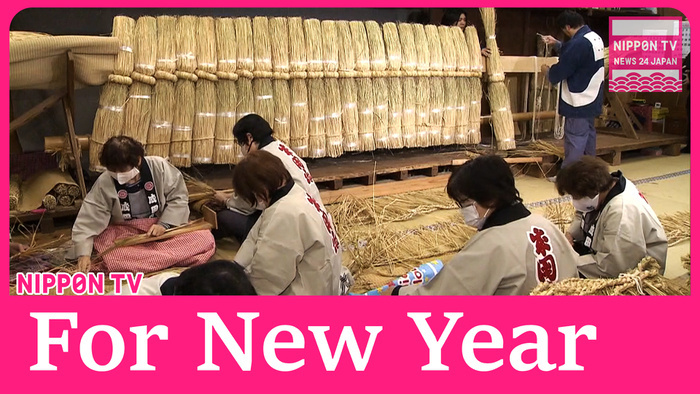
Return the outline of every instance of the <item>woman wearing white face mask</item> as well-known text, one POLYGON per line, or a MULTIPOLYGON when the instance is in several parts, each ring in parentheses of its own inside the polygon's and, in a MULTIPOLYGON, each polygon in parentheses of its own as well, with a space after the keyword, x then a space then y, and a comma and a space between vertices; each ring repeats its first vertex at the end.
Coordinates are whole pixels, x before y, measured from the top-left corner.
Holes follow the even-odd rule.
POLYGON ((394 288, 391 294, 430 295, 527 295, 538 283, 556 281, 577 276, 576 265, 576 255, 564 236, 558 228, 540 215, 533 214, 523 205, 509 166, 502 158, 493 155, 479 157, 465 164, 452 174, 447 185, 447 194, 459 204, 461 212, 467 224, 479 230, 434 278, 424 286, 399 288, 394 288))
POLYGON ((578 260, 579 270, 584 276, 591 278, 613 278, 637 265, 640 260, 647 256, 655 258, 661 264, 661 273, 664 273, 667 249, 667 239, 663 228, 652 208, 632 183, 624 177, 620 171, 611 174, 607 164, 599 158, 585 156, 578 161, 565 168, 557 175, 556 186, 561 195, 570 194, 577 212, 576 217, 566 234, 568 239, 580 255, 578 260))
MULTIPOLYGON (((137 141, 127 136, 117 136, 109 139, 104 145, 100 157, 100 163, 107 169, 98 178, 85 198, 72 230, 75 257, 79 258, 79 267, 89 268, 93 245, 98 251, 119 237, 129 235, 133 232, 145 232, 148 236, 159 237, 169 228, 187 223, 189 219, 188 193, 181 173, 163 158, 144 155, 144 147, 137 141)), ((213 252, 214 241, 209 231, 204 231, 180 236, 156 245, 148 244, 142 247, 132 247, 120 249, 105 256, 104 261, 108 271, 133 271, 144 272, 155 271, 177 264, 191 265, 206 262, 213 252), (163 248, 166 243, 173 243, 169 255, 152 263, 144 259, 157 255, 158 249, 163 248), (188 243, 190 247, 184 249, 175 245, 188 243)))
POLYGON ((260 150, 248 154, 234 169, 233 182, 235 190, 240 190, 239 196, 251 205, 257 205, 262 208, 262 213, 235 257, 235 261, 247 270, 251 282, 259 295, 338 295, 342 293, 341 284, 342 271, 340 242, 332 221, 322 205, 295 183, 280 159, 267 152, 260 150))

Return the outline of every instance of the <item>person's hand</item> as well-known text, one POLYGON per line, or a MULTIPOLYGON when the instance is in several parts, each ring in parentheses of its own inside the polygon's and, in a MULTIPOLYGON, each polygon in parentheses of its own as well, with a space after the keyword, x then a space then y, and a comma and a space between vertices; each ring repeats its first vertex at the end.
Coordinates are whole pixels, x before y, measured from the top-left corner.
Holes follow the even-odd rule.
POLYGON ((548 45, 553 45, 559 42, 559 41, 552 36, 551 35, 547 35, 545 36, 541 36, 544 43, 548 45))
POLYGON ((572 235, 568 232, 565 233, 566 238, 573 248, 574 244, 574 240, 572 235))
POLYGON ((165 230, 166 230, 164 226, 157 224, 153 224, 145 235, 152 237, 157 237, 164 234, 165 230))
POLYGON ((79 272, 84 272, 84 273, 89 271, 91 266, 91 257, 89 256, 80 256, 77 263, 79 272))
POLYGON ((24 252, 29 248, 25 245, 20 243, 12 242, 10 244, 10 256, 16 255, 16 254, 24 252))
POLYGON ((482 56, 486 57, 490 57, 491 53, 492 53, 490 48, 483 48, 481 51, 482 56))
POLYGON ((219 203, 225 205, 226 201, 231 197, 231 193, 221 192, 223 191, 217 191, 214 196, 215 200, 219 203))
POLYGON ((381 291, 380 295, 385 296, 391 296, 393 291, 394 290, 396 286, 392 285, 391 284, 388 288, 382 291, 381 291))

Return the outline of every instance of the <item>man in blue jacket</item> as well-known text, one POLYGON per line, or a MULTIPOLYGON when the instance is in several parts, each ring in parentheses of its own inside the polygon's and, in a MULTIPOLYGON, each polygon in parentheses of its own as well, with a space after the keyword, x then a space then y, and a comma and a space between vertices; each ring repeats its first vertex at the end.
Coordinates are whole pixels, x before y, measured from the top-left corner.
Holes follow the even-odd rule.
POLYGON ((562 168, 576 162, 584 155, 596 156, 596 131, 594 125, 594 119, 601 114, 603 101, 603 83, 605 78, 604 65, 604 44, 602 39, 585 24, 582 16, 574 11, 566 11, 557 16, 557 24, 570 39, 563 44, 551 36, 543 36, 543 41, 549 45, 554 45, 560 54, 558 63, 550 67, 543 66, 542 70, 553 85, 562 81, 559 105, 559 114, 565 116, 564 135, 565 157, 562 164, 562 168))

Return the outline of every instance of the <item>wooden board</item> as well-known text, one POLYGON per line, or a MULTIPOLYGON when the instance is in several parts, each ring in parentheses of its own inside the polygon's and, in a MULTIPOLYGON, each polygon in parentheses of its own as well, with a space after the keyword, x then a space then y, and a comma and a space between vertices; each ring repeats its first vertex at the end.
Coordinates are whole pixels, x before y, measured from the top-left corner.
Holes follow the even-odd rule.
POLYGON ((389 181, 371 186, 361 186, 349 187, 339 190, 324 190, 320 191, 321 198, 325 205, 335 202, 344 195, 352 195, 358 198, 363 198, 378 197, 395 194, 445 187, 449 178, 450 174, 439 174, 434 177, 417 177, 399 182, 393 181, 389 181))

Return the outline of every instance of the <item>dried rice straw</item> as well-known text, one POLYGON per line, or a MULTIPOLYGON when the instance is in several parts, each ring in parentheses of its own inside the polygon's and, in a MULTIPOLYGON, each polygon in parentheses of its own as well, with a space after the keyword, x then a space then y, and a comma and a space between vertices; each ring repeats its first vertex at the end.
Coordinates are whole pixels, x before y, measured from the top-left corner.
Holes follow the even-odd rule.
POLYGON ((355 65, 355 71, 359 72, 363 76, 369 76, 368 72, 370 71, 370 55, 369 44, 365 24, 360 21, 350 21, 350 27, 353 44, 353 48, 356 62, 355 65))
POLYGON ((134 33, 134 70, 131 74, 131 79, 153 86, 157 82, 153 76, 155 74, 156 58, 157 30, 157 23, 156 18, 149 16, 139 17, 136 23, 134 33))
POLYGON ((68 185, 67 191, 67 195, 77 198, 81 196, 81 192, 80 188, 76 185, 68 185))
POLYGON ((192 130, 195 120, 195 83, 189 80, 179 79, 175 87, 175 108, 171 138, 170 153, 170 159, 172 164, 178 167, 187 167, 191 166, 192 141, 192 130))
POLYGON ((450 31, 454 45, 455 53, 456 57, 457 75, 462 77, 471 76, 471 62, 465 33, 457 26, 450 27, 450 31))
POLYGON ((291 112, 291 100, 288 80, 276 79, 273 82, 274 116, 273 132, 275 137, 286 145, 290 145, 291 112))
POLYGON ((491 50, 491 55, 486 58, 487 70, 490 82, 501 82, 505 80, 505 76, 500 58, 500 54, 496 40, 496 35, 495 31, 496 23, 496 13, 494 8, 479 8, 484 26, 486 38, 486 47, 491 50))
POLYGON ((443 78, 433 77, 430 80, 430 100, 429 129, 428 136, 430 145, 433 146, 441 145, 443 142, 442 132, 444 104, 444 87, 443 78))
POLYGON ((326 103, 326 93, 322 79, 308 79, 309 117, 309 157, 314 158, 326 157, 325 115, 326 111, 325 107, 326 103))
POLYGON ((456 108, 458 105, 457 101, 459 95, 457 83, 457 79, 454 77, 443 77, 444 87, 444 98, 443 123, 441 131, 443 145, 450 145, 455 143, 455 137, 457 126, 457 112, 456 108))
POLYGON ((383 25, 384 42, 386 50, 387 70, 390 71, 389 76, 398 77, 402 75, 398 72, 402 66, 402 48, 398 30, 396 23, 388 22, 383 25))
POLYGON ((322 78, 324 69, 323 60, 323 48, 321 26, 319 19, 307 19, 303 20, 306 43, 307 78, 322 78))
POLYGON ((74 202, 75 199, 76 198, 68 195, 62 195, 57 198, 58 204, 58 205, 63 206, 72 206, 74 202))
POLYGON ((403 98, 402 83, 400 78, 394 77, 392 78, 388 78, 389 94, 388 123, 389 145, 389 149, 398 149, 404 147, 402 129, 403 105, 403 98))
POLYGON ((444 76, 454 76, 457 69, 457 55, 452 32, 450 27, 446 26, 438 26, 438 35, 442 51, 444 76))
POLYGON ((660 215, 659 219, 665 231, 667 238, 669 248, 690 239, 690 213, 686 211, 672 213, 670 214, 660 215))
POLYGON ((356 78, 357 92, 358 124, 358 128, 360 151, 371 151, 375 150, 374 126, 374 96, 372 82, 371 78, 356 78))
POLYGON ((342 124, 341 120, 342 112, 342 104, 338 79, 333 78, 324 79, 326 97, 325 108, 326 153, 328 157, 337 157, 343 154, 342 124))
POLYGON ((216 83, 212 81, 202 78, 196 83, 195 100, 195 111, 196 111, 193 129, 192 148, 192 164, 209 164, 213 163, 214 149, 214 136, 216 127, 217 111, 216 83))
POLYGON ((157 21, 157 35, 155 76, 156 82, 153 92, 151 117, 146 146, 147 154, 167 158, 169 157, 175 101, 176 63, 176 33, 177 18, 172 16, 158 16, 157 21))
POLYGON ((57 195, 60 196, 64 195, 68 195, 68 184, 62 183, 60 183, 53 188, 53 192, 57 195))
POLYGON ((475 77, 467 78, 468 93, 467 96, 469 99, 469 118, 467 140, 467 144, 479 144, 481 141, 481 117, 482 87, 480 78, 475 77))
POLYGON ((10 211, 16 210, 18 205, 21 200, 21 187, 20 189, 21 181, 20 176, 16 174, 12 174, 10 178, 9 199, 10 211))
POLYGON ((99 161, 99 157, 104 144, 110 137, 122 134, 124 123, 124 108, 127 98, 129 89, 127 85, 109 82, 102 87, 99 100, 99 105, 95 116, 92 135, 90 141, 90 169, 93 171, 100 171, 104 170, 99 161))
POLYGON ((47 211, 52 211, 56 209, 57 205, 57 201, 56 197, 50 194, 46 194, 42 200, 42 204, 47 211))
POLYGON ((665 277, 659 272, 660 266, 658 262, 650 257, 646 257, 634 268, 613 279, 585 279, 573 278, 551 283, 541 283, 529 294, 533 295, 690 295, 690 289, 665 277))
POLYGON ((253 90, 252 81, 247 78, 240 78, 237 82, 237 98, 238 100, 236 110, 236 115, 237 121, 244 117, 250 114, 255 112, 255 96, 253 90))
MULTIPOLYGON (((291 108, 290 117, 291 121, 290 134, 290 146, 300 157, 308 157, 309 153, 308 147, 309 141, 309 119, 308 90, 305 81, 300 79, 290 79, 291 103, 291 108)), ((290 20, 290 28, 291 26, 291 18, 290 20)))
POLYGON ((122 76, 129 77, 134 69, 134 53, 133 49, 135 40, 134 37, 134 30, 136 25, 136 21, 130 17, 122 16, 116 16, 113 20, 112 36, 118 38, 120 43, 120 49, 117 55, 114 67, 114 74, 122 76))
POLYGON ((365 26, 367 34, 369 49, 370 69, 375 77, 381 77, 386 76, 385 72, 387 65, 385 47, 381 28, 377 22, 369 20, 370 21, 365 21, 365 26))
POLYGON ((469 116, 470 110, 469 85, 468 78, 464 77, 458 77, 456 80, 457 99, 455 108, 456 118, 455 143, 460 144, 470 144, 469 133, 469 116))
POLYGON ((185 79, 196 82, 197 78, 187 74, 194 74, 197 68, 197 59, 195 54, 197 49, 197 29, 198 21, 197 17, 191 16, 182 16, 177 19, 176 31, 177 49, 176 62, 178 73, 178 78, 185 79))
MULTIPOLYGON (((299 17, 288 18, 289 36, 289 56, 290 78, 306 78, 307 64, 306 40, 304 34, 304 27, 302 19, 299 17)), ((292 86, 292 97, 294 97, 294 86, 292 86)), ((306 91, 306 87, 304 87, 304 91, 306 91)))
MULTIPOLYGON (((338 53, 338 66, 339 76, 344 77, 355 77, 355 65, 356 61, 355 56, 354 44, 350 27, 350 22, 346 21, 336 21, 339 48, 343 48, 338 53)), ((342 90, 342 80, 341 82, 341 92, 342 90)))
POLYGON ((237 91, 236 82, 230 80, 220 79, 216 85, 217 105, 217 113, 215 129, 214 150, 214 164, 235 164, 240 154, 240 147, 235 142, 233 136, 232 131, 237 119, 237 91))
POLYGON ((252 83, 253 94, 255 98, 255 112, 268 122, 271 127, 274 126, 275 114, 275 104, 273 98, 273 88, 272 80, 267 78, 255 78, 252 83))
POLYGON ((388 86, 386 78, 372 78, 372 85, 374 109, 374 118, 373 120, 375 145, 376 149, 384 149, 390 147, 389 140, 389 131, 388 127, 389 115, 389 96, 388 86))
POLYGON ((544 206, 545 217, 559 228, 563 234, 567 232, 575 216, 575 209, 570 202, 565 202, 563 203, 558 203, 548 204, 544 206))
MULTIPOLYGON (((286 17, 274 17, 269 20, 269 24, 271 45, 271 54, 273 74, 273 78, 278 79, 288 80, 290 76, 289 54, 290 50, 289 35, 289 29, 286 17)), ((289 88, 287 84, 287 99, 289 96, 289 88)), ((276 132, 279 139, 279 133, 276 132)))
POLYGON ((426 77, 430 75, 430 68, 431 54, 425 30, 424 25, 420 24, 412 24, 414 35, 414 39, 416 51, 416 65, 418 76, 426 77))
POLYGON ((360 149, 358 129, 358 120, 357 89, 355 79, 351 78, 340 78, 339 85, 342 107, 342 129, 343 147, 344 151, 356 151, 360 149))
POLYGON ((236 39, 237 51, 236 73, 242 78, 253 79, 254 62, 253 33, 252 28, 251 19, 247 17, 239 17, 234 19, 234 23, 236 39))
POLYGON ((430 68, 432 76, 443 76, 443 62, 444 62, 438 27, 433 25, 425 25, 425 32, 427 39, 427 44, 430 51, 430 68))
POLYGON ((237 44, 235 23, 233 18, 216 18, 215 22, 217 53, 217 70, 216 74, 219 79, 234 81, 238 79, 237 70, 237 44))
POLYGON ((425 147, 430 146, 431 139, 430 136, 430 126, 431 102, 430 96, 431 92, 430 85, 430 78, 426 77, 419 77, 416 79, 415 110, 416 140, 416 146, 421 147, 425 147))
POLYGON ((323 49, 323 64, 324 74, 326 78, 339 78, 338 67, 339 48, 338 45, 338 31, 335 21, 326 20, 326 21, 321 22, 323 49))
POLYGON ((514 136, 514 126, 510 104, 510 100, 508 91, 504 82, 491 82, 488 87, 489 101, 491 109, 491 121, 497 142, 497 150, 511 150, 516 148, 514 136))
POLYGON ((407 23, 399 23, 398 29, 400 40, 402 60, 401 66, 401 70, 403 70, 407 76, 412 77, 417 76, 417 56, 414 30, 411 24, 407 23))
POLYGON ((403 108, 401 124, 403 143, 405 147, 410 148, 417 147, 416 124, 416 84, 415 82, 416 78, 408 77, 400 79, 401 86, 403 97, 403 108))
POLYGON ((472 72, 474 77, 480 77, 483 70, 483 62, 481 52, 481 48, 476 28, 473 26, 467 26, 465 29, 465 33, 467 44, 468 49, 468 53, 470 57, 470 63, 472 72))
POLYGON ((266 17, 258 16, 253 18, 252 24, 253 38, 254 68, 254 78, 272 78, 273 66, 272 68, 271 41, 268 18, 266 17))

